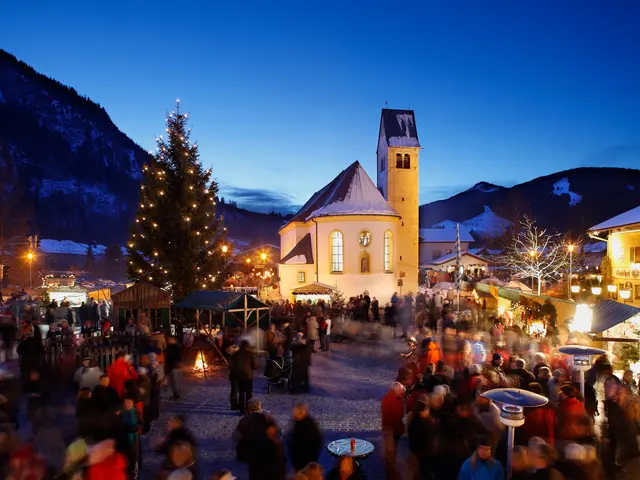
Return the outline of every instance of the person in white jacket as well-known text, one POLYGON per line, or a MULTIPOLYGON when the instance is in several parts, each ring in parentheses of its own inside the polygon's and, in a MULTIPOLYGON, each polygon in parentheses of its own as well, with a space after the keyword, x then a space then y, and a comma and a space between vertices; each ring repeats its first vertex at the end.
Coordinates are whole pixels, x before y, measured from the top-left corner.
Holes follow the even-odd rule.
POLYGON ((73 380, 79 390, 83 388, 88 388, 91 392, 100 383, 100 379, 102 372, 99 367, 96 366, 92 357, 83 357, 82 366, 75 372, 73 380))

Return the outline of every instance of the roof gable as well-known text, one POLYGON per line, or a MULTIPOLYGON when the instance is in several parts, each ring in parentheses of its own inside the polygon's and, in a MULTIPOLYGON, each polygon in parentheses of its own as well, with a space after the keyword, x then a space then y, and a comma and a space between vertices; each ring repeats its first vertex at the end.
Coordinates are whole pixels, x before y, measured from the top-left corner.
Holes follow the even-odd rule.
POLYGON ((381 119, 380 134, 385 136, 389 147, 420 147, 418 137, 414 111, 410 110, 405 110, 383 109, 381 115, 381 119))
MULTIPOLYGON (((457 255, 456 252, 453 252, 433 260, 426 265, 440 265, 456 259, 457 255)), ((472 254, 468 252, 461 252, 461 258, 466 256, 474 258, 481 261, 485 263, 491 263, 486 259, 477 255, 472 254)))
POLYGON ((294 247, 286 256, 281 259, 280 264, 314 264, 312 244, 311 241, 311 236, 308 232, 294 247))
POLYGON ((297 222, 305 222, 317 217, 344 215, 363 215, 400 216, 397 212, 389 205, 359 162, 356 161, 344 170, 328 184, 312 196, 288 223, 297 222))

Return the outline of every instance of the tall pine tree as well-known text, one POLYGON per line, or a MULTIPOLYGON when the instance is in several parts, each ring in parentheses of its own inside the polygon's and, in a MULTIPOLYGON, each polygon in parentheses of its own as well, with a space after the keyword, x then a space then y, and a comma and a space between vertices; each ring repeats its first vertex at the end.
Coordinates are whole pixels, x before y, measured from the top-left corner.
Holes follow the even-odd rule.
POLYGON ((143 167, 139 209, 128 245, 127 271, 130 278, 147 282, 168 290, 173 294, 175 300, 179 300, 195 290, 220 288, 231 272, 230 257, 231 252, 226 240, 226 230, 223 226, 223 219, 216 215, 217 182, 211 179, 211 170, 205 170, 200 163, 197 144, 190 142, 190 130, 187 126, 187 114, 181 113, 178 101, 175 109, 167 117, 167 139, 162 136, 156 139, 157 145, 156 152, 143 167))

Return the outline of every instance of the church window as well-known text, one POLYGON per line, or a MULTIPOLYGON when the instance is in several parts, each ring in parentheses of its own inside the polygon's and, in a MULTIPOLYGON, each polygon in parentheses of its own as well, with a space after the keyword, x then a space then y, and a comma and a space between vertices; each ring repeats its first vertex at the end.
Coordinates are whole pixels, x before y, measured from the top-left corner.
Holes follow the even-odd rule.
POLYGON ((392 241, 392 233, 388 230, 384 235, 384 268, 385 272, 392 272, 393 268, 392 257, 393 252, 392 249, 393 248, 392 241))
POLYGON ((408 154, 404 154, 404 158, 403 167, 405 169, 409 169, 410 167, 410 155, 408 154))
POLYGON ((343 242, 343 237, 342 233, 338 231, 334 231, 331 235, 331 273, 339 273, 343 272, 344 265, 343 242))
POLYGON ((398 153, 397 155, 396 153, 396 168, 403 168, 403 166, 402 155, 398 153))
POLYGON ((299 271, 297 275, 298 275, 298 283, 305 283, 306 279, 306 276, 304 271, 299 271))
POLYGON ((359 234, 358 241, 361 247, 367 247, 371 244, 372 238, 372 234, 368 231, 364 230, 359 234))

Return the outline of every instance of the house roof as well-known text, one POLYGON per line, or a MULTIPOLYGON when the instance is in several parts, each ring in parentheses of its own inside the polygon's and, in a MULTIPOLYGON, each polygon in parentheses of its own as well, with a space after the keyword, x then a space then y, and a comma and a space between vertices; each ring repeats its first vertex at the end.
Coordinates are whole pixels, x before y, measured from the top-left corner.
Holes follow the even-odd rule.
POLYGON ((598 231, 609 230, 615 228, 622 227, 635 224, 640 224, 640 206, 639 206, 613 217, 601 223, 590 228, 589 231, 598 231))
MULTIPOLYGON (((419 235, 422 243, 447 243, 456 241, 456 229, 448 228, 431 228, 427 229, 419 229, 419 235)), ((470 232, 460 227, 460 243, 469 243, 475 241, 470 232)))
MULTIPOLYGON (((443 256, 429 262, 427 265, 441 265, 456 259, 456 251, 451 253, 443 256)), ((489 261, 477 255, 467 252, 462 252, 461 257, 467 256, 472 257, 481 261, 484 263, 490 263, 489 261)))
POLYGON ((328 184, 313 195, 287 224, 294 222, 305 222, 318 217, 345 215, 357 215, 400 216, 387 202, 359 162, 356 161, 344 170, 328 184))
POLYGON ((253 309, 258 308, 269 308, 262 302, 255 297, 244 292, 224 291, 199 290, 190 294, 174 306, 177 308, 205 310, 220 310, 229 311, 244 308, 244 297, 247 297, 247 308, 253 309))
POLYGON ((312 244, 311 241, 311 236, 308 232, 294 247, 287 255, 280 260, 279 264, 314 264, 312 244))
POLYGON ((403 110, 383 109, 381 115, 381 120, 380 131, 384 133, 388 146, 393 147, 420 147, 418 138, 414 111, 410 110, 403 110))
POLYGON ((591 331, 594 333, 601 333, 637 315, 640 315, 640 309, 635 307, 612 300, 607 299, 596 304, 592 309, 593 313, 592 326, 591 331))

